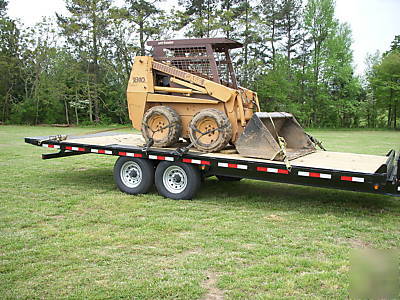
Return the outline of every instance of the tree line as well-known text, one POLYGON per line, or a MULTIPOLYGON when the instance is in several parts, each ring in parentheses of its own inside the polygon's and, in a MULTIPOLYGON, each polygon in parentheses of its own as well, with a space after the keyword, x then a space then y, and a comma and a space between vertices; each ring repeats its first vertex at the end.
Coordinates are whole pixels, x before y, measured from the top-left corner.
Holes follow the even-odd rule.
POLYGON ((123 5, 117 6, 114 0, 65 0, 66 14, 56 13, 55 18, 45 18, 33 27, 27 27, 7 15, 7 0, 0 0, 0 122, 29 124, 52 123, 82 124, 103 123, 128 123, 128 118, 125 94, 126 86, 134 56, 151 54, 146 44, 147 40, 178 38, 225 37, 242 42, 244 46, 232 54, 238 79, 241 85, 257 91, 263 111, 285 111, 293 113, 305 127, 377 127, 398 128, 400 111, 400 35, 395 37, 388 51, 382 54, 376 53, 367 58, 367 69, 363 77, 354 73, 351 30, 349 26, 335 18, 335 0, 178 0, 178 9, 163 9, 163 1, 153 0, 125 0, 123 5))

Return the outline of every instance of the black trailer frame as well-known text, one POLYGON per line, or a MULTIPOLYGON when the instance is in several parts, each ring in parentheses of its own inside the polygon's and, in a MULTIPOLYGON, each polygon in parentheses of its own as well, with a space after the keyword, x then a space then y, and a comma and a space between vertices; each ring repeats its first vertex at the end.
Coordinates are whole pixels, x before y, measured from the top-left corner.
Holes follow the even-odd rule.
POLYGON ((388 195, 400 197, 400 151, 391 150, 387 155, 386 163, 381 165, 377 171, 373 173, 343 171, 335 169, 294 166, 289 170, 282 164, 269 161, 262 162, 244 158, 239 160, 226 157, 217 157, 203 153, 190 151, 186 153, 180 153, 175 150, 158 148, 146 148, 139 146, 130 146, 115 144, 105 146, 74 142, 70 143, 68 139, 63 141, 54 136, 47 136, 43 137, 28 137, 24 139, 26 143, 47 148, 59 150, 57 153, 43 154, 42 159, 48 159, 93 153, 146 160, 152 161, 156 166, 159 162, 164 161, 194 166, 199 170, 203 176, 218 176, 230 178, 243 178, 292 184, 312 186, 388 195))

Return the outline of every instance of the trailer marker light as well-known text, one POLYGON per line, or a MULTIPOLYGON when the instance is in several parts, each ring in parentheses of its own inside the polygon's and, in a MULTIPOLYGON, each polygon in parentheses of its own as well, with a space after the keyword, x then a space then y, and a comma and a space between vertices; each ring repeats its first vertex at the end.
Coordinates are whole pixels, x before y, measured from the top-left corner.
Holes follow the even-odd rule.
POLYGON ((104 154, 112 155, 112 151, 108 150, 98 149, 91 149, 92 154, 93 153, 104 154))
POLYGON ((378 190, 379 188, 379 184, 374 184, 373 186, 374 190, 378 190))
POLYGON ((172 157, 163 156, 149 155, 149 159, 158 160, 173 161, 174 161, 174 158, 172 157))
POLYGON ((248 166, 246 165, 236 164, 228 163, 224 163, 218 162, 218 167, 232 168, 239 169, 247 170, 248 166))
POLYGON ((85 148, 78 147, 66 146, 65 148, 66 150, 79 151, 86 151, 85 148))
POLYGON ((209 161, 200 160, 192 159, 182 159, 182 162, 187 163, 197 164, 202 165, 209 165, 212 163, 209 161))
POLYGON ((344 181, 358 182, 362 183, 366 180, 364 178, 358 177, 345 176, 341 176, 341 178, 340 179, 344 181))
POLYGON ((60 149, 60 146, 59 145, 47 144, 42 144, 42 147, 52 148, 56 149, 60 149))
POLYGON ((317 173, 313 172, 309 172, 299 171, 298 174, 299 176, 310 177, 326 179, 331 179, 332 177, 332 175, 331 174, 317 173))
POLYGON ((118 155, 121 156, 137 157, 141 158, 142 157, 144 156, 141 154, 135 153, 123 152, 119 152, 118 155))
POLYGON ((289 174, 289 171, 284 169, 280 169, 263 167, 257 167, 256 170, 262 172, 276 173, 281 174, 289 174))
POLYGON ((398 190, 400 193, 400 186, 398 186, 397 188, 397 192, 398 190))

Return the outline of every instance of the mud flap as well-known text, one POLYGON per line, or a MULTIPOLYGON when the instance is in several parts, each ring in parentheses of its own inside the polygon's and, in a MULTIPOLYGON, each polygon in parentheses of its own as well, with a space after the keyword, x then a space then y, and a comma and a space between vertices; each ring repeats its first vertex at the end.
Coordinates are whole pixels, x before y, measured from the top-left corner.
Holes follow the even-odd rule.
POLYGON ((235 144, 238 152, 243 156, 273 160, 284 161, 286 151, 286 159, 291 160, 303 156, 316 151, 315 146, 295 118, 291 114, 283 112, 274 112, 270 113, 264 112, 256 112, 249 121, 245 129, 235 144), (279 145, 279 137, 283 138, 286 143, 285 150, 279 145))

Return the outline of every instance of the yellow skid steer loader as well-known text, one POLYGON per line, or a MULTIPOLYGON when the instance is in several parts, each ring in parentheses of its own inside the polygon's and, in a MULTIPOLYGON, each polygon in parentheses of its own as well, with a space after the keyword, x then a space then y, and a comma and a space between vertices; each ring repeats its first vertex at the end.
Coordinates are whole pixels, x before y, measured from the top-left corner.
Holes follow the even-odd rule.
POLYGON ((271 113, 261 112, 256 92, 238 86, 229 50, 243 46, 239 43, 225 38, 207 38, 205 39, 191 39, 156 41, 147 42, 153 49, 153 56, 137 56, 134 61, 127 89, 129 115, 134 128, 141 131, 144 138, 149 146, 154 145, 160 147, 174 147, 180 138, 190 141, 190 145, 203 152, 217 152, 223 149, 230 143, 235 146, 238 153, 244 156, 276 160, 290 160, 316 151, 315 141, 310 138, 290 113, 271 113))

